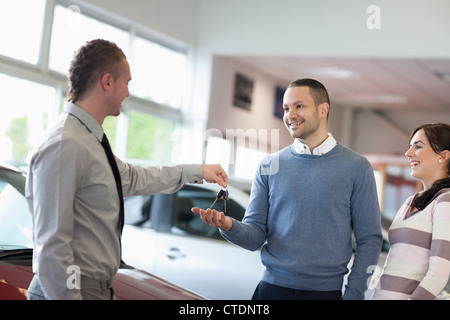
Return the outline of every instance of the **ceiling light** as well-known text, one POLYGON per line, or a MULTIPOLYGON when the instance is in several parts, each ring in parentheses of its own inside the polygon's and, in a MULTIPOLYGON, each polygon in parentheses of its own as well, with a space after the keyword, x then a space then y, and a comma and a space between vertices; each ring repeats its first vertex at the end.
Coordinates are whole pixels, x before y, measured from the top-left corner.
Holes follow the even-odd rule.
POLYGON ((393 104, 406 104, 407 102, 407 98, 403 96, 394 94, 349 94, 345 96, 347 99, 359 102, 368 103, 372 103, 393 104))
POLYGON ((406 97, 398 95, 386 94, 382 94, 380 95, 374 96, 375 101, 382 103, 391 104, 405 104, 407 101, 406 97))
POLYGON ((357 73, 351 70, 342 68, 334 67, 322 67, 320 68, 314 68, 309 70, 309 73, 314 76, 322 78, 347 79, 350 78, 358 78, 359 76, 357 73))

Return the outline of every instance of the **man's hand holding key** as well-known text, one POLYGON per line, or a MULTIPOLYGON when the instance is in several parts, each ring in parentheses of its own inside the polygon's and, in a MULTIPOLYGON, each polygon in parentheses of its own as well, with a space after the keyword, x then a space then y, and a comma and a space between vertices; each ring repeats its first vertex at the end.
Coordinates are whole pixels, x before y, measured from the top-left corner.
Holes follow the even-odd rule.
POLYGON ((200 215, 201 219, 206 223, 212 226, 226 230, 230 230, 232 226, 232 220, 225 215, 226 209, 226 205, 228 198, 228 189, 221 189, 218 193, 215 200, 207 210, 202 209, 197 207, 192 208, 191 211, 195 213, 200 215), (224 212, 220 212, 214 209, 211 209, 215 204, 221 197, 224 201, 224 212))

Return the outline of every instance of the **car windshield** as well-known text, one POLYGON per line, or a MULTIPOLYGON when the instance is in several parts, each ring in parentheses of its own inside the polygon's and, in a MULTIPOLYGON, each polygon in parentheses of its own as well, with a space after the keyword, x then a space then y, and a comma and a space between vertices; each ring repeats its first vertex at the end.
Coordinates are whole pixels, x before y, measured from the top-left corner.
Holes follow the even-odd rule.
POLYGON ((32 248, 32 219, 24 193, 23 187, 26 178, 17 172, 5 171, 0 171, 0 251, 28 248, 32 248))

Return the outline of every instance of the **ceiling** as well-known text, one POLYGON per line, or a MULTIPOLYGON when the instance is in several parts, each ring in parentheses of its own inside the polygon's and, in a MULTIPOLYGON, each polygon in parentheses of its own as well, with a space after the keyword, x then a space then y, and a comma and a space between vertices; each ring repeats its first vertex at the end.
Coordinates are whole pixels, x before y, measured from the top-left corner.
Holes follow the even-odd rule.
POLYGON ((330 95, 331 102, 353 107, 371 108, 384 112, 396 111, 419 112, 450 112, 450 59, 424 59, 368 58, 313 57, 269 56, 240 56, 234 58, 265 73, 280 79, 284 79, 288 83, 298 78, 309 77, 319 79, 327 88, 330 95))

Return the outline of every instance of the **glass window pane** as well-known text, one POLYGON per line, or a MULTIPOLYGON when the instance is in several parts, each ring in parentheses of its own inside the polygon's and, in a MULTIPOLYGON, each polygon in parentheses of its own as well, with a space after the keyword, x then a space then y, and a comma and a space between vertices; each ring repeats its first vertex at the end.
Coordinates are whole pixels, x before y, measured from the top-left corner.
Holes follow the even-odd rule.
POLYGON ((2 102, 6 111, 1 114, 0 121, 0 141, 1 159, 7 161, 17 164, 24 164, 28 162, 33 149, 37 147, 47 127, 49 118, 55 107, 56 92, 55 88, 2 74, 0 74, 0 86, 2 89, 2 102))
POLYGON ((230 141, 219 137, 208 137, 207 144, 205 152, 205 157, 204 162, 210 164, 219 164, 223 167, 226 172, 229 172, 231 152, 231 148, 232 146, 230 141))
POLYGON ((236 177, 252 180, 253 179, 257 169, 260 162, 268 153, 264 152, 250 148, 242 146, 238 146, 236 152, 236 156, 235 173, 236 177))
MULTIPOLYGON (((221 237, 218 229, 207 224, 202 221, 199 215, 192 214, 191 209, 193 207, 198 207, 205 208, 209 207, 216 197, 216 192, 209 190, 189 186, 185 186, 182 190, 180 190, 175 194, 173 202, 172 224, 171 233, 178 234, 198 236, 215 239, 225 240, 221 237)), ((223 201, 218 201, 213 208, 218 210, 223 211, 223 201)))
POLYGON ((147 160, 157 162, 170 163, 172 158, 173 141, 172 136, 174 129, 174 122, 152 115, 134 110, 130 110, 129 115, 128 134, 127 139, 126 158, 131 159, 147 160))
POLYGON ((112 151, 115 152, 116 140, 117 129, 118 117, 113 116, 110 116, 106 117, 102 125, 103 130, 107 137, 111 146, 112 151))
POLYGON ((38 63, 44 18, 45 6, 45 0, 18 0, 12 1, 0 0, 0 27, 1 33, 0 50, 0 54, 19 60, 34 64, 38 63))
POLYGON ((181 106, 182 96, 185 90, 186 78, 186 55, 162 46, 142 38, 136 36, 133 46, 133 51, 132 72, 133 82, 130 89, 133 94, 139 97, 177 108, 181 106))
POLYGON ((32 239, 32 220, 30 212, 28 208, 28 204, 21 190, 16 189, 14 185, 17 181, 11 181, 20 177, 20 174, 8 175, 2 175, 0 172, 0 249, 9 249, 32 248, 33 244, 32 239))
POLYGON ((153 198, 153 195, 144 195, 140 196, 136 196, 130 197, 124 199, 124 205, 126 214, 125 215, 125 224, 140 226, 144 225, 147 221, 147 226, 150 218, 151 207, 153 198))
POLYGON ((75 51, 86 42, 97 38, 101 38, 115 42, 124 52, 127 56, 129 38, 129 34, 122 30, 89 17, 83 14, 77 6, 71 6, 67 8, 60 5, 56 5, 55 9, 49 60, 49 68, 60 73, 66 74, 68 70, 75 51))

